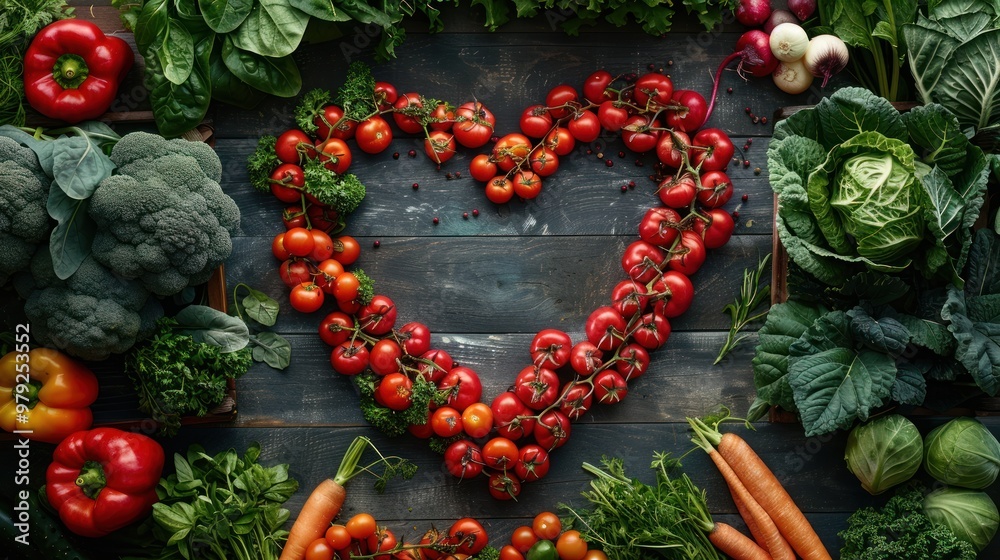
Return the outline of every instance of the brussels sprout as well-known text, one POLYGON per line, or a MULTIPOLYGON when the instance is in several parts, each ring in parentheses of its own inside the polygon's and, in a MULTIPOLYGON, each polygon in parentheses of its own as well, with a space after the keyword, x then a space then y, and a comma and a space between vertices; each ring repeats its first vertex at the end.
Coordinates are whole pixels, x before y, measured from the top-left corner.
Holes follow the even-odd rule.
POLYGON ((925 513, 934 525, 947 527, 961 540, 967 541, 980 551, 986 548, 994 536, 1000 524, 1000 513, 991 498, 984 492, 960 488, 947 487, 934 491, 925 497, 923 506, 925 513))
POLYGON ((876 495, 911 478, 919 468, 923 454, 923 446, 920 433, 912 422, 900 415, 896 414, 878 418, 866 424, 856 426, 850 433, 847 442, 845 454, 848 469, 860 480, 863 488, 871 494, 876 495))
POLYGON ((984 489, 994 482, 1000 472, 1000 443, 992 433, 976 419, 965 417, 960 417, 934 429, 927 436, 924 448, 924 467, 928 474, 943 483, 973 489, 984 489))

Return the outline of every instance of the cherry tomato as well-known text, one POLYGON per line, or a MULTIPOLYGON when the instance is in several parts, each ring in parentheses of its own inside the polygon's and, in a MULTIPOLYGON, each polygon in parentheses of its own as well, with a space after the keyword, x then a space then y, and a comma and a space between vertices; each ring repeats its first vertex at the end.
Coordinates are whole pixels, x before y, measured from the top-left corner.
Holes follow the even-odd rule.
POLYGON ((460 412, 451 407, 443 406, 435 410, 431 415, 431 425, 435 434, 443 438, 449 438, 459 434, 463 431, 462 417, 460 412))
POLYGON ((377 530, 377 524, 373 516, 367 513, 358 513, 349 519, 345 526, 347 531, 353 539, 361 540, 366 539, 370 536, 375 534, 377 530))
POLYGON ((625 338, 626 321, 617 310, 609 306, 604 306, 596 309, 589 316, 585 324, 585 329, 588 341, 595 345, 599 349, 605 351, 613 350, 625 338))
POLYGON ((680 241, 673 251, 669 260, 668 266, 672 269, 682 273, 688 276, 693 275, 703 264, 706 256, 704 243, 701 237, 694 231, 686 230, 681 233, 680 241))
POLYGON ((543 142, 545 148, 549 149, 558 156, 564 156, 572 153, 575 146, 576 140, 566 127, 557 127, 547 134, 543 142))
POLYGON ((349 119, 344 118, 344 113, 342 108, 336 105, 327 105, 323 110, 322 114, 315 117, 313 122, 317 127, 317 137, 323 140, 333 137, 345 140, 353 138, 357 127, 357 123, 349 119))
POLYGON ((275 150, 278 159, 284 163, 300 165, 305 157, 312 157, 315 152, 311 138, 303 131, 296 129, 291 129, 281 134, 277 139, 275 150))
POLYGON ((515 173, 512 182, 514 194, 525 200, 529 200, 538 196, 542 188, 542 181, 539 175, 534 172, 521 170, 515 173))
POLYGON ((285 261, 291 258, 291 254, 285 248, 283 242, 285 233, 283 232, 275 236, 272 241, 272 254, 279 260, 285 261))
POLYGON ((681 217, 674 209, 662 207, 648 209, 639 224, 639 234, 641 239, 646 242, 661 247, 670 247, 679 234, 681 217))
POLYGON ((706 249, 713 249, 722 247, 728 242, 732 235, 735 228, 735 223, 730 213, 723 209, 719 208, 715 208, 706 212, 707 216, 710 220, 708 224, 704 225, 704 229, 701 233, 703 238, 706 249))
POLYGON ((663 316, 654 312, 650 312, 641 317, 632 334, 633 339, 642 346, 650 350, 655 350, 662 346, 667 340, 671 332, 671 328, 667 319, 663 316))
POLYGON ((280 200, 287 203, 296 202, 300 202, 302 194, 300 189, 304 186, 305 180, 303 168, 296 164, 285 163, 274 169, 269 176, 271 184, 270 189, 273 195, 280 200))
POLYGON ((546 177, 555 173, 559 167, 559 156, 552 150, 543 147, 534 151, 529 158, 529 163, 532 171, 542 177, 546 177))
POLYGON ((319 161, 325 162, 325 167, 330 170, 339 175, 345 173, 350 166, 352 159, 351 151, 346 142, 338 138, 330 138, 317 145, 319 156, 319 161))
POLYGON ((673 176, 665 178, 658 187, 657 193, 662 202, 668 207, 678 209, 684 209, 689 208, 694 201, 697 195, 697 187, 693 177, 686 173, 678 178, 673 176))
POLYGON ((476 180, 482 182, 488 181, 497 174, 497 165, 491 160, 489 155, 485 154, 479 154, 473 158, 470 164, 470 175, 476 180))
POLYGON ((553 540, 557 539, 562 530, 561 522, 558 516, 554 513, 546 511, 536 515, 532 523, 532 528, 535 534, 541 540, 553 540))
POLYGON ((338 374, 351 376, 359 374, 365 370, 368 366, 368 361, 369 353, 363 340, 346 340, 335 347, 331 354, 331 364, 333 368, 338 374))
POLYGON ((601 103, 598 108, 598 118, 600 123, 603 128, 611 132, 618 132, 623 128, 628 120, 629 116, 628 110, 623 103, 616 101, 609 100, 601 103))
POLYGON ((481 551, 488 543, 488 536, 486 531, 482 525, 473 518, 466 517, 456 520, 449 529, 448 534, 452 541, 461 543, 458 547, 458 552, 465 554, 473 555, 481 551))
POLYGON ((332 560, 334 556, 334 549, 323 536, 315 540, 308 545, 305 552, 305 560, 332 560))
POLYGON ((393 301, 385 295, 375 295, 369 303, 362 308, 358 315, 359 324, 364 332, 372 335, 379 336, 386 334, 392 329, 395 324, 397 313, 397 309, 393 301))
POLYGON ((556 369, 563 367, 569 361, 572 342, 570 336, 561 330, 553 329, 544 329, 536 334, 528 347, 534 364, 541 367, 556 369))
POLYGON ((389 373, 382 378, 378 385, 377 391, 382 401, 387 408, 398 411, 406 410, 412 403, 412 382, 406 374, 398 373, 389 373))
POLYGON ((462 413, 462 419, 463 429, 470 437, 478 439, 487 436, 493 427, 493 416, 492 411, 488 405, 480 402, 476 402, 466 407, 462 413))
POLYGON ((350 302, 357 298, 360 285, 358 278, 351 272, 345 272, 336 277, 333 287, 333 295, 338 302, 350 302))
POLYGON ((689 308, 693 299, 694 290, 693 285, 687 275, 674 270, 669 270, 664 272, 663 276, 654 284, 653 291, 665 295, 659 296, 653 310, 668 318, 680 316, 689 308))
POLYGON ((521 448, 517 462, 514 467, 515 475, 523 482, 531 482, 542 478, 548 473, 550 466, 549 453, 537 444, 530 444, 521 448))
POLYGON ((333 257, 343 265, 348 266, 354 263, 360 255, 360 245, 356 239, 348 235, 342 235, 335 239, 333 257))
POLYGON ((353 332, 354 322, 353 318, 345 313, 338 311, 334 311, 327 315, 320 324, 318 330, 320 338, 327 344, 331 346, 338 346, 349 338, 353 332))
MULTIPOLYGON (((371 554, 392 550, 397 546, 397 540, 392 531, 385 527, 379 527, 374 534, 370 535, 366 540, 368 551, 371 554)), ((391 560, 392 556, 384 554, 374 556, 375 560, 391 560)))
POLYGON ((420 355, 420 359, 425 361, 418 366, 418 374, 433 383, 437 384, 453 367, 453 361, 450 355, 446 351, 438 349, 432 349, 420 355))
POLYGON ((318 229, 327 232, 329 232, 338 226, 342 227, 343 223, 336 211, 324 205, 318 204, 310 204, 306 212, 313 229, 318 229))
POLYGON ((292 288, 290 295, 290 303, 293 309, 302 313, 312 313, 319 309, 322 305, 324 301, 324 293, 321 288, 312 282, 304 282, 292 288))
POLYGON ((615 362, 616 369, 622 376, 627 381, 640 377, 647 371, 650 363, 650 357, 648 352, 643 346, 634 343, 629 344, 622 348, 619 354, 619 361, 615 362))
POLYGON ((328 295, 333 295, 334 291, 336 278, 340 275, 344 273, 344 268, 339 262, 333 259, 328 258, 316 264, 316 275, 314 280, 319 287, 328 295))
POLYGON ((563 413, 557 410, 550 410, 539 417, 534 429, 534 436, 537 443, 545 449, 550 451, 563 445, 568 441, 571 433, 570 419, 563 413))
POLYGON ((378 341, 373 345, 370 351, 370 367, 376 375, 384 376, 390 374, 400 371, 400 365, 396 362, 401 359, 403 355, 402 350, 397 342, 391 338, 386 338, 378 341))
POLYGON ((731 198, 733 194, 733 186, 731 181, 727 175, 721 171, 710 171, 700 176, 702 188, 697 194, 697 198, 700 203, 709 208, 715 208, 720 207, 727 203, 731 198))
POLYGON ((374 93, 375 101, 380 111, 388 111, 398 99, 398 90, 390 83, 381 81, 375 82, 374 93))
POLYGON ((608 369, 600 372, 594 377, 594 396, 601 404, 614 404, 619 402, 627 396, 628 392, 626 380, 616 371, 608 369))
POLYGON ((300 205, 293 205, 286 208, 282 211, 282 222, 286 229, 291 229, 297 227, 306 227, 306 214, 300 205))
POLYGON ((389 147, 393 139, 392 131, 387 121, 380 116, 375 115, 363 121, 357 126, 356 139, 359 148, 365 153, 374 154, 380 153, 389 147))
POLYGON ((428 137, 424 140, 424 150, 426 154, 431 160, 440 165, 453 157, 456 151, 456 144, 453 134, 440 130, 436 130, 429 133, 428 137))
POLYGON ((633 97, 636 103, 641 106, 646 106, 648 102, 659 105, 668 105, 674 92, 672 82, 669 77, 659 73, 648 73, 638 78, 634 84, 633 97))
POLYGON ((512 532, 511 539, 511 545, 520 552, 525 553, 538 541, 538 538, 531 526, 524 525, 517 528, 512 532))
POLYGON ((420 121, 413 116, 407 115, 406 111, 408 107, 423 108, 423 98, 417 93, 406 93, 399 96, 393 105, 395 109, 393 113, 393 118, 397 126, 404 132, 410 134, 416 134, 423 131, 423 127, 420 121))
POLYGON ((578 374, 582 376, 588 376, 596 371, 603 363, 603 352, 595 345, 588 341, 582 341, 574 345, 571 351, 570 364, 573 370, 578 374))
POLYGON ((610 99, 617 99, 617 93, 608 89, 614 80, 614 76, 604 69, 593 72, 584 82, 583 91, 584 98, 591 103, 598 104, 610 99))
POLYGON ((438 383, 438 390, 448 395, 447 404, 461 412, 471 405, 480 401, 482 394, 482 385, 479 375, 473 370, 467 367, 459 366, 451 369, 438 383))
POLYGON ((458 144, 470 148, 477 148, 486 144, 494 133, 495 117, 481 102, 469 102, 461 105, 455 111, 456 121, 452 129, 458 144))
POLYGON ((597 115, 589 110, 582 110, 571 117, 567 125, 567 127, 574 138, 579 142, 588 143, 594 141, 600 136, 601 130, 601 123, 597 115))
POLYGON ((312 281, 312 275, 308 266, 305 261, 294 259, 290 259, 283 262, 279 269, 279 275, 284 283, 291 289, 302 283, 312 281))
MULTIPOLYGON (((491 496, 495 499, 503 501, 515 499, 521 493, 521 483, 512 472, 502 471, 490 473, 488 484, 488 490, 491 496)), ((509 549, 513 552, 507 552, 506 557, 501 549, 501 560, 505 558, 523 558, 519 552, 509 545, 503 548, 509 549), (512 553, 518 556, 511 556, 512 553)))
POLYGON ((645 284, 653 280, 659 273, 659 269, 666 258, 663 252, 657 246, 645 241, 640 240, 632 243, 628 246, 622 256, 621 263, 624 272, 636 282, 645 284))
POLYGON ((512 469, 514 464, 517 460, 519 451, 517 445, 510 439, 503 437, 495 437, 486 442, 482 448, 482 452, 484 463, 489 467, 498 470, 505 470, 512 469))
POLYGON ((554 404, 559 395, 559 379, 557 374, 549 368, 534 366, 526 366, 516 377, 514 383, 514 391, 517 396, 525 405, 534 410, 542 410, 554 404))
POLYGON ((705 98, 698 92, 691 90, 675 90, 671 97, 672 101, 683 106, 683 110, 668 110, 666 117, 667 126, 676 131, 691 132, 697 130, 704 124, 707 114, 707 104, 705 98))
POLYGON ((609 560, 606 554, 602 551, 595 549, 591 549, 584 555, 583 560, 609 560))
POLYGON ((474 443, 468 440, 462 439, 451 444, 446 450, 444 456, 444 462, 446 470, 452 475, 458 478, 473 478, 482 473, 483 467, 482 457, 480 448, 474 443))
POLYGON ((684 155, 687 151, 691 141, 687 134, 678 130, 675 130, 662 133, 657 143, 656 152, 657 156, 660 162, 670 167, 677 169, 682 167, 684 163, 684 155))
POLYGON ((425 324, 418 322, 408 322, 398 329, 396 335, 399 340, 399 345, 406 354, 413 356, 420 356, 430 350, 431 338, 431 333, 429 329, 425 324))
POLYGON ((491 404, 494 419, 494 423, 499 435, 512 440, 516 440, 533 433, 535 422, 531 411, 513 391, 506 391, 495 397, 491 404))
POLYGON ((485 191, 487 199, 496 204, 503 204, 510 201, 514 195, 514 190, 513 183, 503 175, 498 175, 488 181, 485 191))
POLYGON ((313 248, 308 255, 313 261, 320 262, 330 259, 334 251, 333 242, 329 235, 321 230, 314 229, 308 230, 312 237, 314 242, 313 248))
POLYGON ((325 537, 328 543, 336 550, 345 550, 350 546, 352 537, 344 525, 335 524, 328 528, 325 534, 325 537))
POLYGON ((658 130, 660 124, 657 120, 650 121, 649 117, 642 115, 635 115, 628 118, 625 124, 622 128, 622 139, 628 149, 637 153, 643 153, 651 151, 656 147, 660 134, 658 130))
POLYGON ((561 394, 559 411, 563 414, 570 420, 577 420, 589 409, 592 403, 592 387, 588 384, 581 382, 568 382, 564 387, 561 394))
POLYGON ((445 102, 437 105, 430 115, 431 121, 428 125, 431 130, 444 131, 449 131, 452 127, 456 119, 455 108, 445 102))
POLYGON ((287 231, 283 234, 282 244, 284 248, 290 255, 302 257, 308 256, 313 251, 315 244, 314 238, 310 230, 303 228, 294 228, 287 231))
POLYGON ((553 123, 552 118, 546 109, 544 105, 531 105, 522 112, 519 123, 522 133, 530 138, 542 138, 551 130, 553 123))
POLYGON ((720 171, 725 169, 734 156, 735 148, 729 136, 719 128, 705 128, 696 133, 691 142, 693 159, 693 165, 700 166, 701 172, 720 171))
POLYGON ((624 317, 629 318, 638 313, 644 312, 648 304, 649 297, 644 283, 640 283, 630 279, 620 281, 613 289, 611 293, 612 307, 624 317))
POLYGON ((516 133, 512 133, 501 137, 493 147, 492 152, 492 158, 497 164, 500 169, 504 171, 509 171, 518 165, 528 157, 532 145, 530 139, 524 135, 516 133))
POLYGON ((573 107, 578 106, 579 93, 570 85, 562 84, 551 89, 546 95, 545 104, 549 109, 549 113, 553 119, 559 119, 564 117, 571 113, 573 107))
POLYGON ((560 534, 556 543, 556 547, 560 560, 583 560, 588 550, 587 542, 583 540, 579 531, 574 530, 570 530, 560 534))

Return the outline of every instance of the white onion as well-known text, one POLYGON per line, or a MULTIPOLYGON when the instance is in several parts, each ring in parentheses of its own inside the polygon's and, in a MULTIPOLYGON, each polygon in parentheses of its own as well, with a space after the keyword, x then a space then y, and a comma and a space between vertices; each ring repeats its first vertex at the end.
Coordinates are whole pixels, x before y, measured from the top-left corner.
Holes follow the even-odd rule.
POLYGON ((805 54, 809 46, 810 41, 806 32, 802 27, 795 23, 790 23, 786 22, 775 26, 770 35, 769 44, 771 50, 773 54, 779 61, 786 62, 791 62, 801 59, 805 54))
POLYGON ((772 75, 774 82, 778 88, 787 93, 792 94, 798 94, 807 90, 811 85, 814 79, 813 74, 809 72, 801 59, 790 62, 781 62, 772 75))
POLYGON ((833 35, 824 34, 814 37, 810 42, 807 50, 803 58, 803 62, 808 70, 813 76, 823 78, 823 82, 821 87, 825 87, 829 78, 843 70, 849 60, 849 53, 846 45, 843 40, 833 35))

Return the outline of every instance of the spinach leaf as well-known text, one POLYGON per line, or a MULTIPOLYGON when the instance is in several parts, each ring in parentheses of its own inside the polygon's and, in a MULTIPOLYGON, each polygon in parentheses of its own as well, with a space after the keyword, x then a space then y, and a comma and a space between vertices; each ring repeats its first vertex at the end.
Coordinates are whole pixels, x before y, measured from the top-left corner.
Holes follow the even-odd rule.
POLYGON ((81 200, 70 198, 61 188, 50 188, 46 206, 49 216, 59 222, 50 235, 50 250, 54 272, 58 278, 65 280, 74 274, 83 262, 91 253, 91 246, 97 230, 96 223, 89 217, 88 210, 90 201, 89 197, 81 200))
POLYGON ((348 21, 351 19, 350 15, 343 11, 338 11, 331 0, 289 0, 288 4, 313 17, 326 21, 348 21))
POLYGON ((281 370, 286 368, 290 364, 291 354, 291 347, 288 341, 284 337, 269 331, 258 333, 252 340, 253 345, 252 356, 255 361, 262 362, 275 369, 281 370))
POLYGON ((254 0, 199 0, 198 3, 205 21, 210 28, 217 33, 228 33, 237 29, 250 13, 254 3, 254 0))
POLYGON ((173 20, 167 26, 168 31, 159 50, 164 77, 176 85, 183 84, 189 77, 194 67, 195 57, 194 40, 186 28, 178 20, 173 20))
POLYGON ((263 92, 254 88, 234 75, 226 66, 222 58, 221 45, 217 44, 212 52, 210 62, 210 72, 212 99, 244 109, 251 109, 257 106, 267 95, 263 92))
POLYGON ((244 286, 248 291, 248 295, 242 300, 242 304, 248 317, 264 326, 273 326, 276 322, 279 311, 279 306, 278 302, 264 293, 249 287, 244 284, 240 284, 237 289, 244 286))
POLYGON ((242 320, 207 306, 194 305, 183 308, 174 318, 178 324, 177 331, 189 335, 196 341, 220 347, 224 353, 235 352, 247 346, 250 337, 247 325, 242 320))
POLYGON ((796 411, 795 402, 787 378, 788 372, 789 348, 826 310, 820 307, 813 307, 793 301, 773 305, 768 313, 765 323, 758 332, 758 342, 753 360, 754 383, 757 391, 757 396, 768 404, 778 406, 788 411, 796 411))
POLYGON ((168 29, 171 21, 170 0, 147 0, 142 5, 133 28, 137 49, 145 56, 153 48, 161 48, 169 31, 168 29))
POLYGON ((284 0, 258 0, 246 18, 231 37, 234 45, 244 50, 265 56, 279 58, 289 55, 297 49, 304 33, 309 19, 309 14, 293 7, 284 0))
POLYGON ((231 36, 227 36, 223 41, 222 50, 222 60, 235 77, 254 88, 267 93, 281 97, 292 97, 298 94, 301 88, 302 82, 298 67, 290 55, 279 58, 263 56, 236 47, 231 36))
POLYGON ((897 370, 892 358, 883 353, 867 349, 855 349, 850 324, 850 318, 844 311, 833 311, 817 319, 801 337, 789 347, 788 380, 807 436, 823 434, 839 429, 847 429, 857 420, 867 420, 871 411, 883 405, 895 381, 897 370))
POLYGON ((80 200, 89 198, 102 180, 110 176, 116 165, 103 153, 97 145, 84 136, 62 136, 52 141, 52 178, 69 198, 80 200))
POLYGON ((207 113, 211 99, 210 59, 215 33, 203 25, 201 29, 189 29, 194 39, 195 56, 193 69, 187 80, 181 84, 176 84, 167 79, 164 73, 164 63, 160 57, 161 49, 150 49, 144 53, 147 74, 146 80, 150 93, 150 99, 158 129, 162 135, 169 137, 178 136, 197 126, 207 113))

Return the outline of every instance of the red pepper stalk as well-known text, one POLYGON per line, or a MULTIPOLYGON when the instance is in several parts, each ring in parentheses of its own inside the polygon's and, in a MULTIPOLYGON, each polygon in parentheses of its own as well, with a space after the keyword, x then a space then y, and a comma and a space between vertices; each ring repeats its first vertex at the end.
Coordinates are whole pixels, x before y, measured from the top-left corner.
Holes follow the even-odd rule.
POLYGON ((26 52, 24 64, 24 78, 25 96, 30 105, 45 116, 71 123, 97 118, 107 111, 116 96, 119 84, 127 74, 134 62, 134 55, 128 43, 118 37, 106 36, 93 22, 67 18, 48 25, 37 34, 26 52))
POLYGON ((53 460, 46 473, 46 496, 68 529, 79 535, 87 537, 102 537, 149 515, 158 498, 156 490, 164 465, 164 451, 158 442, 144 435, 111 428, 98 428, 93 430, 76 432, 61 442, 54 451, 53 460))

